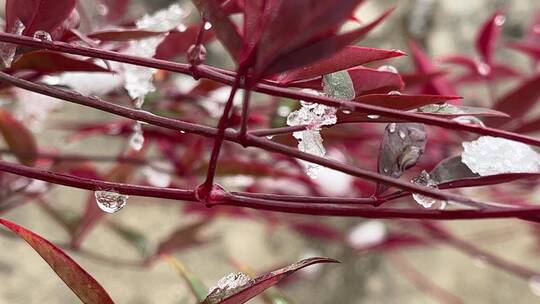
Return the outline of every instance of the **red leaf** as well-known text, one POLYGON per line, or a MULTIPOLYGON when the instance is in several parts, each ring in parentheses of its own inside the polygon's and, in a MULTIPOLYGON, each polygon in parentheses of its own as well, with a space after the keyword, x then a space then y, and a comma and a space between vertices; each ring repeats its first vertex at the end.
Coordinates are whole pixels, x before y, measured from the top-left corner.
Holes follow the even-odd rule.
POLYGON ((16 71, 23 70, 30 70, 42 73, 54 73, 70 71, 101 72, 109 72, 109 70, 103 67, 97 65, 89 61, 78 59, 72 56, 68 56, 60 53, 43 50, 35 51, 23 54, 12 64, 11 69, 16 71))
POLYGON ((359 96, 368 94, 385 93, 396 90, 397 91, 402 91, 404 84, 399 74, 388 71, 378 71, 378 70, 361 67, 356 68, 350 69, 348 71, 354 85, 355 91, 355 96, 359 96))
POLYGON ((485 81, 488 79, 493 81, 498 80, 509 78, 513 78, 520 77, 522 74, 515 69, 507 65, 501 64, 493 64, 489 71, 488 75, 481 74, 479 70, 475 70, 460 76, 453 81, 457 84, 460 83, 472 83, 485 81))
POLYGON ((100 284, 80 266, 59 248, 31 231, 24 228, 12 222, 0 218, 0 223, 23 239, 45 260, 56 273, 77 296, 84 304, 101 304, 114 303, 110 297, 100 284))
POLYGON ((400 73, 400 76, 404 83, 407 88, 410 88, 415 86, 424 85, 427 83, 431 82, 436 79, 436 78, 445 74, 445 71, 432 71, 434 72, 424 73, 400 73))
POLYGON ((311 64, 292 70, 290 70, 279 75, 277 80, 281 83, 286 84, 297 80, 306 79, 331 73, 375 61, 401 56, 406 55, 402 52, 397 50, 386 50, 364 47, 352 46, 348 46, 340 51, 328 57, 311 64))
MULTIPOLYGON (((338 2, 331 0, 321 0, 317 1, 307 0, 298 0, 296 1, 267 1, 264 14, 260 18, 263 25, 258 31, 262 33, 258 45, 258 52, 256 60, 255 77, 257 79, 263 76, 287 70, 288 69, 267 73, 263 72, 275 64, 277 58, 286 56, 296 50, 301 49, 320 41, 324 37, 334 33, 339 26, 362 0, 343 0, 338 2)), ((313 61, 300 63, 296 67, 313 62, 313 61)), ((253 42, 254 38, 248 37, 248 42, 253 42)), ((322 58, 330 54, 325 54, 317 58, 322 58)))
POLYGON ((100 40, 101 42, 108 41, 125 41, 141 39, 164 34, 163 32, 150 31, 146 30, 137 29, 129 28, 111 28, 113 29, 100 30, 87 35, 87 37, 100 40))
POLYGON ((238 32, 236 26, 229 18, 217 2, 212 0, 193 0, 194 4, 205 18, 213 25, 217 37, 227 50, 231 57, 235 59, 239 58, 242 45, 242 38, 238 32))
POLYGON ((33 166, 37 157, 37 145, 35 139, 32 134, 23 123, 16 119, 8 112, 0 108, 0 131, 6 143, 14 153, 20 163, 30 166, 33 166))
MULTIPOLYGON (((519 118, 531 109, 532 109, 540 97, 540 90, 538 89, 540 86, 540 74, 538 74, 522 82, 519 86, 508 93, 497 101, 493 108, 496 110, 503 112, 514 118, 519 118)), ((493 119, 488 121, 489 125, 497 127, 506 121, 496 120, 493 119)))
MULTIPOLYGON (((219 304, 240 304, 245 303, 254 297, 260 294, 266 290, 297 271, 310 265, 322 263, 339 263, 339 261, 333 259, 320 257, 306 259, 298 262, 275 271, 270 272, 256 278, 249 282, 246 287, 242 289, 238 292, 216 303, 219 304)), ((203 303, 206 304, 214 303, 207 297, 203 303)))
POLYGON ((536 60, 540 60, 540 44, 531 42, 524 41, 511 43, 508 46, 508 47, 519 51, 529 56, 533 59, 536 60))
POLYGON ((477 36, 475 43, 476 48, 478 52, 482 57, 485 63, 491 66, 492 63, 493 51, 498 40, 501 32, 505 17, 501 12, 495 12, 482 26, 477 36))
POLYGON ((58 27, 68 18, 75 7, 77 2, 76 0, 6 0, 6 20, 5 31, 10 33, 16 20, 18 19, 25 25, 24 35, 31 36, 38 30, 42 30, 51 33, 58 27))
MULTIPOLYGON (((191 25, 184 32, 178 31, 171 31, 167 36, 157 48, 154 58, 160 59, 167 60, 180 55, 185 55, 190 46, 194 44, 199 30, 199 26, 195 25, 191 25)), ((204 34, 202 43, 204 44, 207 43, 215 38, 215 32, 212 30, 207 30, 204 34)))
POLYGON ((344 48, 348 45, 362 38, 385 19, 394 10, 392 9, 387 11, 375 20, 357 29, 344 34, 331 36, 306 45, 278 57, 266 66, 263 62, 259 62, 254 75, 254 79, 297 68, 301 66, 307 65, 323 58, 328 57, 344 48))
MULTIPOLYGON (((433 64, 428 56, 412 39, 409 43, 410 50, 410 54, 412 58, 415 65, 417 74, 426 75, 440 71, 433 64)), ((424 94, 447 95, 457 95, 456 90, 442 77, 436 77, 425 85, 422 91, 424 94)))

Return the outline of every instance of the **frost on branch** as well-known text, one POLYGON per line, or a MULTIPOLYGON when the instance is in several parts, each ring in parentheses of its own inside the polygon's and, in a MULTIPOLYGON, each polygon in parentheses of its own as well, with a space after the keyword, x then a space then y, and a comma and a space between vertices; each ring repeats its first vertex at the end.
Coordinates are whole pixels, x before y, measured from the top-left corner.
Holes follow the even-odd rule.
MULTIPOLYGON (((414 200, 425 208, 431 208, 433 205, 438 204, 440 209, 444 209, 447 203, 445 200, 441 200, 416 193, 413 193, 412 196, 414 200)), ((418 185, 432 188, 437 189, 437 182, 432 179, 429 173, 422 171, 422 173, 411 181, 412 182, 418 185)))
MULTIPOLYGON (((155 88, 152 82, 152 78, 156 70, 151 68, 127 64, 122 67, 124 67, 125 87, 131 98, 135 100, 135 106, 139 109, 142 105, 146 94, 155 90, 155 88)), ((160 32, 167 32, 177 27, 185 30, 185 26, 182 22, 186 14, 182 8, 177 4, 173 4, 168 8, 157 12, 152 15, 146 15, 135 23, 138 29, 160 32)), ((167 34, 155 36, 134 41, 131 41, 126 53, 131 55, 150 58, 155 55, 156 49, 166 36, 167 34)))
MULTIPOLYGON (((308 126, 307 130, 303 131, 294 132, 293 135, 298 141, 298 149, 303 152, 309 153, 317 156, 324 157, 326 153, 326 151, 323 145, 320 130, 321 126, 335 124, 337 120, 335 108, 319 104, 301 101, 301 107, 300 109, 289 114, 287 118, 287 124, 290 126, 306 125, 308 126)), ((307 174, 312 178, 316 178, 318 174, 319 165, 302 161, 307 169, 307 174)), ((315 95, 319 95, 320 93, 316 91, 308 89, 304 89, 303 92, 315 95)))
POLYGON ((525 144, 502 138, 487 136, 483 136, 475 141, 469 142, 465 142, 462 144, 464 151, 461 156, 462 162, 470 168, 472 172, 477 173, 483 176, 493 175, 507 173, 533 173, 540 172, 540 156, 532 148, 525 144))

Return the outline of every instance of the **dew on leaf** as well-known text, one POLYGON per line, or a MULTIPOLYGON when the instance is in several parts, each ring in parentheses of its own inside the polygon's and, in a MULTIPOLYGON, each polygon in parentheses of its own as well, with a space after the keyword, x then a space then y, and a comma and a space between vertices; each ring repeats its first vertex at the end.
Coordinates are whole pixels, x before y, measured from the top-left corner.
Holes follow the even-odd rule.
POLYGON ((237 293, 247 287, 252 282, 252 278, 248 275, 241 272, 231 273, 226 276, 222 278, 217 282, 215 287, 211 288, 209 293, 203 303, 212 304, 218 303, 227 298, 237 293))
MULTIPOLYGON (((419 204, 425 208, 430 208, 436 204, 442 205, 446 205, 446 201, 416 193, 413 193, 412 196, 415 201, 419 204)), ((430 176, 426 171, 422 171, 422 172, 418 177, 414 178, 411 182, 418 185, 428 187, 437 188, 436 183, 430 176)))
POLYGON ((394 66, 390 65, 382 65, 376 69, 379 71, 389 72, 396 73, 397 75, 398 71, 394 66))
POLYGON ((366 116, 370 119, 376 119, 380 118, 380 115, 368 115, 366 116))

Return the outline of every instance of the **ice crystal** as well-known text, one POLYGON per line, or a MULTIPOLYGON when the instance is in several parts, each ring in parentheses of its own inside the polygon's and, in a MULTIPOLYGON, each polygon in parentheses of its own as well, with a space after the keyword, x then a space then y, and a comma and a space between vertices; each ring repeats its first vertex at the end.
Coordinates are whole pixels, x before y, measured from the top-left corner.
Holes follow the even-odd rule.
POLYGON ((487 136, 482 136, 475 141, 462 143, 464 150, 461 156, 462 161, 472 172, 477 173, 483 176, 507 173, 533 173, 540 172, 540 157, 532 148, 525 144, 518 142, 502 138, 487 136))
POLYGON ((214 303, 218 303, 227 298, 235 294, 248 286, 249 283, 252 282, 252 278, 248 275, 241 272, 231 273, 226 276, 222 278, 217 282, 215 287, 212 288, 204 302, 213 304, 214 303))
MULTIPOLYGON (((136 106, 142 106, 142 102, 146 94, 155 90, 152 79, 156 69, 133 65, 125 64, 124 66, 125 88, 132 99, 137 100, 136 106)), ((184 10, 177 4, 173 4, 166 9, 158 11, 152 15, 146 15, 136 22, 137 28, 151 31, 166 32, 176 28, 181 25, 185 14, 184 10)), ((164 39, 167 34, 155 36, 134 41, 131 41, 126 53, 132 55, 149 58, 154 56, 157 48, 164 39)))
MULTIPOLYGON (((439 204, 440 208, 443 210, 447 203, 445 200, 441 200, 420 194, 416 193, 413 193, 412 196, 414 200, 425 208, 431 208, 434 204, 439 204)), ((419 177, 414 178, 411 182, 421 186, 431 187, 436 189, 437 187, 436 183, 430 176, 426 171, 422 171, 419 177)))
MULTIPOLYGON (((321 126, 335 124, 337 120, 335 108, 323 105, 301 101, 302 108, 289 114, 287 118, 287 123, 289 126, 308 125, 307 130, 303 131, 294 132, 293 135, 298 141, 298 150, 318 156, 325 157, 326 151, 322 143, 322 138, 320 134, 320 130, 321 126)), ((312 163, 302 161, 306 167, 308 175, 313 178, 316 178, 320 166, 312 163)), ((319 96, 319 92, 312 90, 302 90, 305 92, 319 96)))
MULTIPOLYGON (((4 67, 9 68, 14 59, 17 47, 17 44, 5 43, 0 43, 0 57, 2 61, 4 67)), ((17 35, 21 35, 25 29, 25 26, 18 18, 14 23, 13 27, 9 33, 17 35)))

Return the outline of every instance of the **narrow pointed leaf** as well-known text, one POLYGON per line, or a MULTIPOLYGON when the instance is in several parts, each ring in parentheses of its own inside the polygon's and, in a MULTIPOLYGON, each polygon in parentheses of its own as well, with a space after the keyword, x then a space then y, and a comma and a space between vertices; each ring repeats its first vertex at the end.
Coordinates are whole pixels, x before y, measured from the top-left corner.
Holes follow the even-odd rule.
POLYGON ((205 301, 204 300, 208 294, 208 289, 202 281, 196 276, 182 263, 177 259, 172 256, 167 255, 163 255, 163 258, 172 266, 176 269, 190 289, 190 290, 199 302, 205 301))
POLYGON ((57 73, 70 71, 93 72, 108 72, 108 69, 95 64, 92 62, 79 59, 72 56, 67 56, 60 53, 47 51, 33 51, 22 55, 11 65, 11 69, 16 71, 21 70, 31 70, 43 73, 57 73))
POLYGON ((255 75, 256 79, 260 72, 262 76, 271 75, 310 64, 322 58, 326 58, 341 50, 350 44, 362 38, 385 19, 394 10, 388 10, 375 20, 368 24, 355 30, 339 35, 335 35, 301 47, 277 58, 267 66, 258 66, 255 75))
POLYGON ((519 42, 515 42, 508 45, 508 47, 516 50, 521 52, 535 60, 540 60, 540 44, 525 41, 521 41, 519 42))
POLYGON ((6 0, 6 24, 5 26, 6 32, 10 32, 16 20, 20 20, 25 25, 24 35, 31 36, 38 30, 42 30, 51 33, 63 23, 68 18, 75 7, 77 2, 76 0, 6 0))
POLYGON ((502 27, 503 22, 504 24, 504 15, 500 12, 495 12, 482 26, 477 36, 475 43, 476 48, 478 52, 482 57, 484 62, 489 65, 492 63, 493 51, 501 33, 502 27))
POLYGON ((394 50, 385 50, 365 47, 353 46, 347 46, 347 47, 328 57, 311 64, 292 70, 283 73, 278 76, 278 81, 285 84, 299 80, 311 78, 338 71, 347 69, 371 62, 391 58, 405 55, 402 51, 394 50))
POLYGON ((339 263, 338 261, 333 259, 320 257, 315 257, 299 261, 296 263, 272 272, 267 273, 252 280, 244 286, 236 293, 220 301, 216 302, 207 297, 202 303, 205 304, 240 304, 245 303, 251 299, 265 291, 267 289, 276 284, 280 281, 291 275, 295 272, 310 265, 322 263, 339 263))
POLYGON ((84 304, 105 304, 114 303, 110 297, 100 284, 80 266, 60 249, 48 241, 36 234, 12 222, 0 218, 0 224, 12 231, 27 242, 51 267, 56 273, 77 296, 84 304))
MULTIPOLYGON (((8 112, 0 108, 0 132, 6 144, 14 153, 20 163, 30 166, 34 165, 37 157, 37 144, 33 135, 22 122, 16 119, 8 112)), ((24 100, 20 101, 24 103, 24 100)))
POLYGON ((404 85, 400 75, 396 73, 388 71, 381 71, 373 69, 361 67, 356 67, 358 68, 349 69, 348 72, 353 82, 355 90, 356 96, 359 96, 369 94, 386 93, 392 91, 400 91, 403 89, 404 85))

